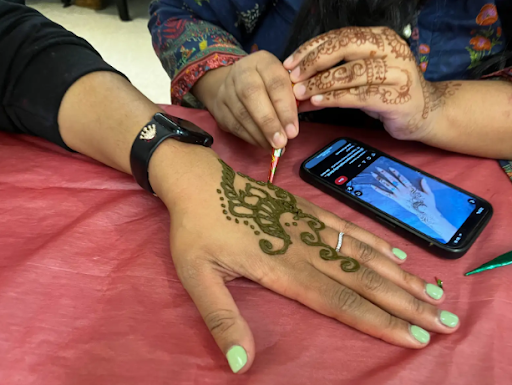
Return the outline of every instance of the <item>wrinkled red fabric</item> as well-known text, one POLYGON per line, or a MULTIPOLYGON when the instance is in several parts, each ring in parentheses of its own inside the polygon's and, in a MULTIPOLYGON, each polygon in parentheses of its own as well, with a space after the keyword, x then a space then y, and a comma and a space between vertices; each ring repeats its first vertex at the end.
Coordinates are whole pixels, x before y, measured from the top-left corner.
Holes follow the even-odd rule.
MULTIPOLYGON (((375 233, 409 253, 406 269, 433 282, 436 275, 443 280, 447 298, 443 307, 459 315, 462 324, 460 330, 451 336, 434 335, 430 347, 417 351, 395 347, 354 330, 246 280, 236 280, 228 286, 255 336, 257 355, 252 369, 242 376, 233 375, 185 290, 178 280, 169 253, 169 215, 160 200, 141 190, 131 178, 78 154, 71 154, 37 138, 0 134, 0 384, 88 385, 239 384, 351 384, 510 384, 512 376, 512 294, 510 288, 512 265, 465 278, 462 274, 511 249, 512 185, 496 162, 445 152, 416 143, 399 142, 380 131, 334 127, 303 123, 299 137, 291 141, 277 171, 275 183, 375 233), (455 261, 438 259, 377 223, 303 182, 297 174, 302 160, 332 140, 343 135, 356 138, 489 200, 496 210, 493 219, 466 256, 455 261)), ((190 119, 214 135, 216 151, 233 167, 258 179, 266 179, 270 155, 220 131, 208 113, 167 106, 167 112, 190 119)))

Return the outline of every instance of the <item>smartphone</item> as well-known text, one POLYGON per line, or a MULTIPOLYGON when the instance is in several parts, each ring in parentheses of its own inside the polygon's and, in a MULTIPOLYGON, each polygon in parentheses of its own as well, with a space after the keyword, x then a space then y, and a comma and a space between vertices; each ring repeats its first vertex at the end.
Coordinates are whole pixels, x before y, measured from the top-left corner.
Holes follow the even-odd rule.
POLYGON ((493 213, 492 206, 485 200, 388 155, 367 145, 350 138, 341 138, 334 141, 304 161, 300 169, 300 175, 302 179, 323 191, 359 210, 367 213, 438 255, 445 258, 454 259, 462 257, 474 242, 491 218, 493 213))

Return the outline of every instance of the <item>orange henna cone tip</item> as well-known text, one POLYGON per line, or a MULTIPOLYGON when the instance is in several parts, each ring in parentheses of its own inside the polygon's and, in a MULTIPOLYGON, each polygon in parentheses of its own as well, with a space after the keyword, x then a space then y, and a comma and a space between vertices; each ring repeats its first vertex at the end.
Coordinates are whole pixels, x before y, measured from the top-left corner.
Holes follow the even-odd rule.
POLYGON ((283 149, 274 149, 272 156, 272 160, 269 172, 268 181, 269 183, 273 183, 273 181, 278 163, 281 156, 283 152, 283 149))

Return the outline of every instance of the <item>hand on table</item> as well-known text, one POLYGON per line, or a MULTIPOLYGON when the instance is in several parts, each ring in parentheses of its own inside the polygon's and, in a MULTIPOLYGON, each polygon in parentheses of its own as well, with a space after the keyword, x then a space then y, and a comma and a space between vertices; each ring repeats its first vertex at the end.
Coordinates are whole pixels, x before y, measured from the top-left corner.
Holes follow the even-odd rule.
POLYGON ((380 187, 372 185, 370 186, 379 193, 393 200, 405 209, 418 217, 422 222, 433 230, 446 241, 449 241, 457 229, 447 221, 437 209, 435 200, 435 196, 431 190, 425 178, 421 179, 421 190, 413 186, 410 181, 393 168, 389 168, 389 172, 377 167, 379 174, 372 172, 372 176, 380 183, 380 187))
POLYGON ((210 150, 191 145, 184 154, 190 155, 195 165, 178 177, 180 188, 176 189, 176 181, 167 183, 163 167, 153 178, 152 185, 169 209, 171 220, 171 254, 180 279, 193 300, 222 352, 226 354, 233 370, 243 372, 250 367, 255 357, 255 346, 252 334, 225 284, 239 277, 245 277, 271 290, 300 302, 316 311, 389 343, 410 348, 423 348, 429 343, 429 332, 448 334, 458 329, 458 320, 455 316, 438 308, 444 299, 442 290, 403 270, 399 267, 406 255, 378 237, 274 185, 256 181, 248 176, 236 173, 210 150), (335 249, 340 231, 345 233, 339 254, 335 249), (167 194, 167 184, 173 185, 172 194, 167 194))
POLYGON ((328 32, 309 41, 303 45, 283 63, 286 69, 291 70, 291 80, 295 83, 294 92, 297 99, 305 102, 301 103, 301 111, 333 107, 361 109, 369 115, 382 121, 386 130, 396 139, 418 140, 428 135, 435 122, 438 108, 443 106, 445 98, 451 96, 460 85, 451 82, 431 83, 425 80, 407 43, 391 29, 384 27, 350 27, 328 32), (335 66, 343 60, 343 65, 335 66))
POLYGON ((288 71, 284 69, 282 63, 273 55, 265 51, 259 51, 241 59, 233 65, 208 71, 194 86, 193 93, 205 105, 216 120, 220 128, 237 136, 252 144, 268 149, 273 148, 282 148, 287 144, 287 139, 296 137, 298 133, 298 115, 295 97, 293 93, 288 71))

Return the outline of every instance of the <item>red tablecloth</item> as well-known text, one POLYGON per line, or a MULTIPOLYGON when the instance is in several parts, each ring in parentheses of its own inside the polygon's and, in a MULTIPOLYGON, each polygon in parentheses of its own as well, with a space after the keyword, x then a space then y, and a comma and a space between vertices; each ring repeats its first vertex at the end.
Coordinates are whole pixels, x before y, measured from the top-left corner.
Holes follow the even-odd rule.
MULTIPOLYGON (((437 276, 444 280, 447 299, 444 306, 460 316, 462 327, 452 336, 433 336, 430 347, 417 351, 395 347, 358 332, 244 279, 229 283, 230 290, 255 334, 257 354, 253 367, 246 375, 233 375, 178 279, 168 251, 168 214, 161 202, 140 189, 131 178, 77 154, 72 155, 34 137, 0 135, 0 384, 88 385, 233 384, 351 384, 510 384, 512 380, 512 266, 465 278, 463 273, 512 248, 512 184, 495 161, 451 154, 418 144, 395 141, 384 132, 302 124, 300 136, 289 145, 279 167, 275 183, 378 234, 410 254, 405 268, 431 281, 437 276), (384 227, 313 188, 299 178, 298 169, 302 160, 331 140, 344 135, 354 137, 489 200, 496 210, 493 219, 467 255, 456 261, 441 260, 412 245, 384 227)), ((216 136, 215 150, 233 167, 256 178, 266 179, 269 162, 269 155, 219 131, 209 114, 170 106, 167 111, 190 119, 216 136)))

